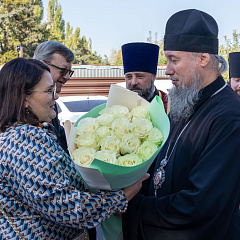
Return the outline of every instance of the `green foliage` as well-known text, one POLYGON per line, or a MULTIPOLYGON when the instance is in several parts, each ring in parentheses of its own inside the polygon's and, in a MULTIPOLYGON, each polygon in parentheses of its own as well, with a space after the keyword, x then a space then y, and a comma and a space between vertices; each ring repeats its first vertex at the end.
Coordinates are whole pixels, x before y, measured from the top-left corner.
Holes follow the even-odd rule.
POLYGON ((117 50, 113 50, 110 56, 110 64, 113 65, 123 65, 122 54, 122 53, 121 49, 117 50))
MULTIPOLYGON (((230 39, 226 36, 224 36, 224 44, 221 44, 219 47, 219 55, 223 56, 228 63, 229 52, 239 52, 240 50, 240 34, 235 31, 237 30, 233 30, 232 37, 232 39, 230 39)), ((225 81, 228 81, 229 79, 229 70, 222 74, 225 81)))
POLYGON ((0 47, 1 63, 4 63, 9 56, 13 56, 11 51, 16 51, 16 46, 21 45, 24 49, 24 56, 27 57, 32 56, 35 48, 40 42, 47 38, 48 32, 43 24, 39 24, 42 18, 42 13, 43 9, 41 0, 36 1, 30 0, 3 0, 0 6, 0 47))
POLYGON ((96 53, 98 52, 93 52, 92 54, 88 54, 81 56, 80 62, 85 65, 86 64, 101 64, 102 62, 102 58, 101 56, 96 53))
POLYGON ((92 43, 91 39, 87 40, 85 36, 80 37, 80 29, 78 26, 73 33, 73 29, 68 21, 66 24, 66 31, 65 28, 65 22, 62 18, 62 10, 61 6, 58 2, 58 0, 49 0, 48 7, 48 15, 47 19, 48 29, 50 30, 50 34, 49 39, 55 40, 61 42, 71 50, 75 54, 75 59, 73 63, 78 64, 102 64, 102 57, 96 53, 97 52, 92 53, 92 43))
POLYGON ((50 39, 55 40, 61 42, 65 39, 65 22, 62 17, 62 10, 61 6, 58 2, 58 0, 49 0, 48 7, 47 24, 47 28, 48 28, 50 32, 49 41, 50 39))
POLYGON ((70 48, 73 52, 75 56, 75 60, 74 63, 79 64, 87 65, 88 64, 102 64, 102 57, 95 52, 93 53, 91 47, 92 43, 91 39, 87 40, 85 36, 80 37, 80 28, 76 28, 76 29, 73 35, 72 31, 72 27, 71 29, 69 23, 67 23, 66 33, 66 37, 64 42, 66 46, 70 48))
POLYGON ((1 64, 5 63, 13 59, 18 57, 19 55, 17 51, 9 50, 11 51, 9 51, 2 55, 0 55, 0 60, 1 64))
POLYGON ((37 18, 36 22, 38 23, 36 24, 40 24, 43 18, 43 14, 44 10, 42 0, 32 0, 32 4, 34 4, 34 13, 37 18))
POLYGON ((65 44, 68 48, 72 50, 75 55, 75 59, 74 63, 79 64, 103 64, 101 63, 110 64, 106 55, 103 61, 102 57, 95 52, 92 52, 92 42, 91 38, 88 39, 84 36, 80 36, 80 30, 79 26, 73 33, 73 28, 71 27, 69 22, 67 22, 65 31, 65 23, 62 12, 62 8, 58 0, 49 0, 47 12, 47 22, 42 24, 43 14, 43 5, 42 0, 0 0, 0 63, 2 64, 14 58, 18 57, 19 53, 16 51, 16 47, 21 45, 23 47, 24 57, 32 57, 36 46, 42 42, 48 40, 55 40, 65 44))
POLYGON ((152 33, 153 32, 149 31, 149 37, 147 39, 148 42, 156 44, 159 46, 159 50, 158 65, 165 65, 167 64, 167 60, 164 54, 164 42, 162 37, 159 41, 158 38, 158 33, 155 33, 155 39, 153 43, 152 37, 152 33))
POLYGON ((110 65, 110 63, 107 56, 108 55, 104 55, 103 62, 102 60, 102 65, 110 65))

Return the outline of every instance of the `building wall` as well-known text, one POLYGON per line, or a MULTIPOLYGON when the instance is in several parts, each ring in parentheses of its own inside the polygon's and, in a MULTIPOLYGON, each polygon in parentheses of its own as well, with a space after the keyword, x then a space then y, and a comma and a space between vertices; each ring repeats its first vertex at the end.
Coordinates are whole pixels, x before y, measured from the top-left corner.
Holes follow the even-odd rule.
MULTIPOLYGON (((90 77, 108 77, 106 78, 113 77, 124 77, 124 75, 123 66, 106 66, 86 65, 73 65, 73 67, 72 67, 74 71, 73 77, 79 77, 83 78, 90 77)), ((157 69, 157 77, 167 77, 165 74, 166 66, 158 66, 157 69)))
MULTIPOLYGON (((68 82, 64 85, 60 94, 58 95, 63 96, 86 95, 99 95, 108 96, 109 89, 111 84, 123 83, 125 82, 124 77, 123 66, 103 66, 81 65, 73 65, 74 74, 68 82)), ((157 79, 161 87, 161 79, 165 83, 168 78, 165 73, 166 66, 158 66, 157 75, 157 79)), ((165 88, 164 88, 160 90, 165 90, 165 88)))

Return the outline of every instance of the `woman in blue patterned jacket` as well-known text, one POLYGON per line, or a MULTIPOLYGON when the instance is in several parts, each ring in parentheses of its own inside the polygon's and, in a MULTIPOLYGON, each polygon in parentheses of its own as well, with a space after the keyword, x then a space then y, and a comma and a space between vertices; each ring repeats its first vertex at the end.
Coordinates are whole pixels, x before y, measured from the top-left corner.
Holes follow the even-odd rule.
POLYGON ((38 60, 18 58, 5 64, 0 73, 0 199, 0 239, 82 239, 84 229, 93 228, 116 212, 120 212, 126 209, 126 204, 139 190, 145 177, 129 187, 119 191, 90 193, 83 183, 75 168, 71 159, 57 142, 49 123, 55 116, 54 105, 58 96, 55 91, 55 86, 49 72, 49 68, 38 60))

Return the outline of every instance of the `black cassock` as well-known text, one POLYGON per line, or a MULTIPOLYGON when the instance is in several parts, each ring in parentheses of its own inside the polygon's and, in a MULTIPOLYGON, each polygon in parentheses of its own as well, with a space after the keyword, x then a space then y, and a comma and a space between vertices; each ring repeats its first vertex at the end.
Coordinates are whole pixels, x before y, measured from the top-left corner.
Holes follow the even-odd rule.
POLYGON ((134 199, 130 201, 127 213, 123 214, 123 226, 124 240, 139 240, 143 239, 156 240, 240 240, 240 213, 239 209, 240 199, 240 101, 237 95, 229 86, 225 86, 224 80, 220 77, 201 91, 201 99, 195 107, 195 112, 191 117, 188 125, 180 136, 165 169, 166 173, 166 179, 161 188, 156 191, 157 196, 155 198, 155 191, 153 182, 154 174, 159 167, 161 161, 165 156, 168 148, 168 157, 169 156, 180 133, 187 123, 186 121, 182 121, 177 124, 171 123, 171 130, 167 141, 160 152, 152 168, 153 169, 150 181, 144 183, 145 193, 136 195, 134 199))

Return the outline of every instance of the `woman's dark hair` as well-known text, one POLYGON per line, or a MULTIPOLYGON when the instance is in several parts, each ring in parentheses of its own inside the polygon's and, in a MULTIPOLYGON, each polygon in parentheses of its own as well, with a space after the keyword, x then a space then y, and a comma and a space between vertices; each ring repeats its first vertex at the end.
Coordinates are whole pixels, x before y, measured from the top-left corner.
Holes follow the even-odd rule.
POLYGON ((6 63, 2 68, 0 72, 0 131, 2 132, 6 130, 6 128, 12 125, 16 122, 29 123, 34 125, 38 125, 38 120, 36 116, 32 112, 28 110, 24 104, 25 98, 26 100, 26 95, 30 95, 32 93, 31 91, 38 83, 41 79, 44 72, 45 71, 51 72, 47 66, 38 60, 32 59, 16 58, 6 63))

